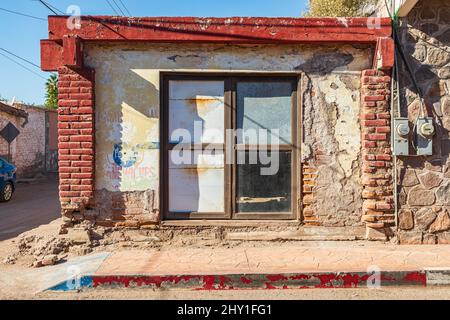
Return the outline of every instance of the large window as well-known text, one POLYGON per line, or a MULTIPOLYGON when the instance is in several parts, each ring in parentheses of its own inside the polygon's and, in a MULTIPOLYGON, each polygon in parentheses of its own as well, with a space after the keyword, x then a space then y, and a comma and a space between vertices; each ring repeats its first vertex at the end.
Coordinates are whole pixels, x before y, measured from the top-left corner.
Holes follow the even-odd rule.
POLYGON ((162 207, 166 219, 292 219, 297 217, 298 198, 298 146, 297 77, 287 76, 219 76, 165 75, 163 79, 162 148, 162 207))

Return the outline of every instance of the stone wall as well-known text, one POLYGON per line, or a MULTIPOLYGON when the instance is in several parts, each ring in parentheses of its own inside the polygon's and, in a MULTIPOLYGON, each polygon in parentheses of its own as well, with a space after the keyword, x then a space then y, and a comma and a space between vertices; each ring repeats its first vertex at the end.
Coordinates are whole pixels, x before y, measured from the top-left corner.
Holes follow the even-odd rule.
POLYGON ((418 91, 413 84, 404 64, 400 68, 401 97, 401 116, 409 118, 411 127, 419 113, 420 105, 419 92, 423 95, 427 116, 434 116, 437 133, 433 140, 433 156, 423 157, 400 157, 398 162, 399 220, 399 238, 401 243, 422 243, 426 244, 443 243, 450 243, 450 161, 449 157, 450 147, 450 2, 445 0, 421 0, 406 18, 400 20, 399 36, 401 44, 413 70, 414 76, 420 88, 418 91))

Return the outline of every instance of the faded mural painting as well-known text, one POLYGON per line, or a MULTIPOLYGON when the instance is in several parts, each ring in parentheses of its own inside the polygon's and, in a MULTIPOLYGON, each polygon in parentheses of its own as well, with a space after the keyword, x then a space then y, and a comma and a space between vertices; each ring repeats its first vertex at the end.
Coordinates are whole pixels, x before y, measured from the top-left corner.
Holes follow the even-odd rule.
MULTIPOLYGON (((99 108, 96 115, 97 137, 97 169, 99 173, 96 188, 112 191, 143 191, 149 189, 157 190, 158 178, 158 169, 159 145, 158 105, 154 102, 159 96, 139 94, 142 89, 135 86, 124 86, 120 79, 113 79, 108 72, 98 75, 99 84, 111 88, 104 94, 100 94, 98 101, 109 108, 99 108), (131 91, 136 88, 136 92, 131 91)), ((138 75, 140 71, 133 71, 138 75)))

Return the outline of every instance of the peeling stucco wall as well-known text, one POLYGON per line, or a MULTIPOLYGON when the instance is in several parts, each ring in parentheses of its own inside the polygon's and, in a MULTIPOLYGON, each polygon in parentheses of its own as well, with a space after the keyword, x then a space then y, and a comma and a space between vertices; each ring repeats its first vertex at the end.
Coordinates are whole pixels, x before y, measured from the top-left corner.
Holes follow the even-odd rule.
POLYGON ((304 111, 303 115, 304 135, 304 144, 311 147, 312 153, 304 157, 304 161, 315 164, 317 175, 312 192, 312 203, 310 208, 315 214, 318 224, 326 226, 343 226, 360 224, 362 203, 361 198, 362 188, 360 178, 360 153, 361 143, 359 121, 360 99, 360 74, 336 74, 332 73, 327 75, 312 75, 305 79, 304 90, 304 111))
POLYGON ((86 44, 85 63, 96 71, 96 190, 114 192, 141 192, 151 190, 159 194, 159 121, 160 71, 283 72, 304 72, 303 99, 304 136, 302 155, 304 161, 309 161, 320 153, 326 161, 322 161, 314 190, 316 201, 314 205, 319 215, 321 224, 337 226, 359 224, 361 207, 361 189, 359 167, 360 139, 359 120, 359 95, 361 71, 370 67, 372 47, 354 46, 252 45, 186 44, 182 46, 170 44, 136 44, 130 45, 109 43, 101 45, 86 44), (120 149, 128 151, 124 158, 115 157, 120 149))

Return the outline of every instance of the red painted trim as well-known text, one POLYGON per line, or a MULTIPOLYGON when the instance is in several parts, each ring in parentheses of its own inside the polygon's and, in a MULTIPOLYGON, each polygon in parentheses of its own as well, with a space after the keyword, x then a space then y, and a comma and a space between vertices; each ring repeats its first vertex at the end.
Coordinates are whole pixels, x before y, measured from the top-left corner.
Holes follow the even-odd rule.
MULTIPOLYGON (((81 28, 71 30, 67 26, 67 16, 49 16, 49 39, 59 42, 64 39, 78 38, 82 41, 118 41, 129 42, 136 41, 177 43, 181 42, 202 43, 268 44, 297 43, 319 44, 324 43, 376 43, 378 38, 390 37, 392 32, 391 22, 389 18, 379 18, 375 24, 373 18, 268 18, 248 17, 214 18, 176 17, 135 18, 102 16, 82 16, 81 21, 81 28)), ((61 66, 61 53, 54 51, 50 51, 50 42, 42 42, 41 49, 43 70, 55 70, 61 66)), ((76 43, 71 40, 64 45, 64 65, 80 67, 76 43)))
POLYGON ((81 21, 81 28, 70 30, 67 26, 67 16, 49 16, 49 36, 52 40, 61 39, 65 36, 78 36, 84 40, 109 41, 196 42, 268 43, 275 43, 286 42, 295 43, 328 42, 375 43, 378 37, 390 37, 392 32, 390 18, 380 18, 379 27, 375 27, 371 18, 256 18, 252 17, 212 18, 176 17, 134 18, 102 16, 82 16, 81 21))
POLYGON ((40 40, 41 52, 41 69, 44 71, 56 71, 59 67, 63 66, 62 56, 63 50, 62 41, 60 44, 58 41, 50 40, 40 40))
POLYGON ((67 36, 63 36, 63 65, 74 68, 83 68, 83 58, 82 45, 81 40, 77 37, 67 36))
POLYGON ((395 47, 394 40, 389 37, 380 37, 377 41, 373 65, 373 69, 388 70, 394 67, 395 56, 394 51, 395 53, 395 47))

